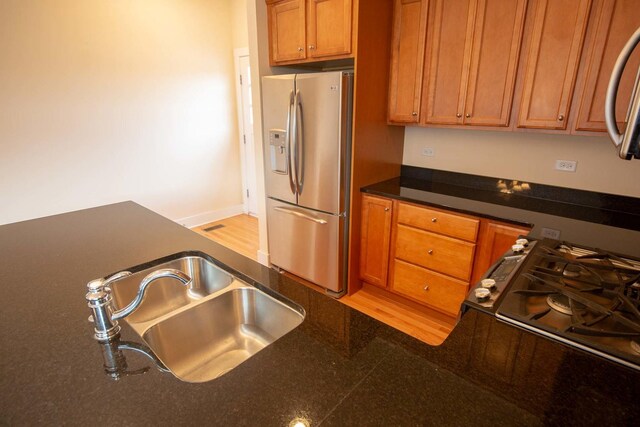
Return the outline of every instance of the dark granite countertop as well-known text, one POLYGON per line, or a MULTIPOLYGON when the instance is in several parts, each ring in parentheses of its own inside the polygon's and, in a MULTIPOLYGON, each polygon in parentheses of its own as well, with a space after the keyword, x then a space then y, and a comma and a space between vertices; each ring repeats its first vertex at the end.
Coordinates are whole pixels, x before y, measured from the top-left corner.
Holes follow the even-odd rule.
MULTIPOLYGON (((603 425, 631 425, 640 418, 637 396, 640 373, 499 322, 493 318, 474 311, 467 312, 442 346, 431 347, 267 268, 234 253, 130 201, 0 227, 0 349, 0 425, 66 424, 153 425, 243 425, 288 426, 294 419, 304 419, 311 425, 603 425), (201 250, 249 280, 275 290, 303 306, 308 314, 302 325, 224 376, 207 383, 189 384, 154 369, 113 382, 104 372, 100 346, 93 338, 84 295, 87 281, 184 250, 201 250)), ((128 352, 127 361, 131 371, 150 365, 147 358, 128 352)), ((141 342, 139 338, 123 323, 122 339, 141 342)))

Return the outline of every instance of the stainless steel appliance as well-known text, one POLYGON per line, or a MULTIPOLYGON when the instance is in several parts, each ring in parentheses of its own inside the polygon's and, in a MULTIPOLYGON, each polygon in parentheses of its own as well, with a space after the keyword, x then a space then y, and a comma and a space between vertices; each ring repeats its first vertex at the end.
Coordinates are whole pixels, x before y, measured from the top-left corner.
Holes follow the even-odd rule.
POLYGON ((626 118, 626 127, 621 134, 618 128, 615 115, 616 100, 619 83, 628 60, 637 45, 640 41, 640 27, 631 37, 621 52, 615 64, 606 94, 605 107, 605 120, 609 134, 615 146, 619 148, 619 157, 629 160, 633 157, 640 158, 640 67, 637 73, 626 118))
POLYGON ((263 102, 265 173, 268 235, 270 260, 272 264, 327 289, 328 294, 338 297, 343 293, 347 270, 346 264, 349 196, 352 101, 352 72, 331 72, 272 76, 264 77, 262 82, 263 102))
POLYGON ((599 250, 577 246, 555 240, 529 241, 525 247, 509 251, 494 265, 468 296, 463 309, 474 308, 496 316, 500 320, 589 352, 640 371, 640 260, 599 250))

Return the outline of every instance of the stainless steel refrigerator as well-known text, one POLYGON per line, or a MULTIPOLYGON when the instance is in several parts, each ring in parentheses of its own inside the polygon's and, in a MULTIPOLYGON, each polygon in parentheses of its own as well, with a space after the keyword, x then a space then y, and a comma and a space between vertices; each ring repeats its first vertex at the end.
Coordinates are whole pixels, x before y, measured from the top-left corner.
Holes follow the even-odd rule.
POLYGON ((351 135, 352 99, 352 72, 329 72, 272 76, 264 77, 262 84, 263 101, 265 178, 267 202, 267 220, 270 261, 273 265, 325 288, 330 295, 340 296, 346 288, 351 135))

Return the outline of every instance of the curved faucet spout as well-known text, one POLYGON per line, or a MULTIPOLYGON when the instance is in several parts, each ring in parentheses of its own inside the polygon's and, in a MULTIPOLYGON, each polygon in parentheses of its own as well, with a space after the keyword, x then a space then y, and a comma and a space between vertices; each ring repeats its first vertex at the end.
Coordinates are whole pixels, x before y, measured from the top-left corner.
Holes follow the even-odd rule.
POLYGON ((176 269, 159 269, 149 274, 141 281, 137 295, 132 302, 122 309, 114 312, 111 317, 112 320, 116 320, 121 319, 129 315, 138 308, 144 298, 147 289, 150 284, 156 280, 162 278, 173 278, 178 280, 189 287, 192 279, 187 275, 181 271, 176 269))
POLYGON ((119 336, 120 328, 118 320, 129 315, 138 308, 144 298, 146 290, 149 284, 160 278, 174 278, 180 281, 189 287, 192 279, 187 275, 181 271, 174 269, 160 269, 151 273, 144 278, 140 284, 137 294, 133 301, 121 310, 115 311, 112 305, 112 301, 111 290, 109 285, 113 282, 122 278, 130 276, 132 272, 124 271, 116 274, 107 279, 97 279, 92 281, 87 284, 87 291, 86 298, 89 308, 93 311, 90 319, 94 324, 94 338, 100 341, 109 341, 114 339, 119 336))

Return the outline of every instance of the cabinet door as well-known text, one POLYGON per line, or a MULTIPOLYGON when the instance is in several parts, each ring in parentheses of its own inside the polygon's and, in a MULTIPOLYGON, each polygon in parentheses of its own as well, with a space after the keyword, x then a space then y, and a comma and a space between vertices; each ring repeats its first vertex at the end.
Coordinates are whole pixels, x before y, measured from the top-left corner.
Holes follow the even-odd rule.
POLYGON ((521 43, 527 0, 515 0, 506 2, 502 0, 477 0, 477 7, 473 37, 470 72, 464 109, 464 123, 472 125, 501 126, 508 126, 513 96, 516 73, 521 43))
POLYGON ((591 0, 536 0, 533 9, 533 22, 530 42, 526 58, 525 75, 518 122, 518 127, 550 129, 565 129, 581 51, 582 49, 591 0))
POLYGON ((387 287, 387 282, 391 229, 392 207, 392 201, 387 199, 363 195, 362 200, 362 210, 360 274, 361 279, 368 283, 382 287, 387 287))
POLYGON ((305 47, 306 42, 305 35, 305 0, 286 0, 268 5, 268 10, 269 30, 271 57, 273 63, 301 60, 306 58, 305 47))
POLYGON ((394 0, 394 16, 392 49, 391 56, 390 85, 388 116, 390 121, 401 123, 417 123, 419 118, 422 84, 428 0, 394 0))
POLYGON ((351 53, 352 15, 352 0, 308 0, 308 55, 313 58, 340 55, 347 55, 351 53))
POLYGON ((475 0, 433 0, 432 15, 429 20, 430 30, 428 36, 430 41, 426 68, 427 72, 425 76, 426 94, 424 101, 425 114, 424 121, 429 124, 462 124, 463 109, 470 57, 471 43, 471 34, 473 27, 475 0))
POLYGON ((480 228, 480 234, 473 270, 471 285, 477 283, 493 263, 497 261, 515 242, 520 235, 525 236, 529 233, 530 229, 503 223, 494 222, 486 220, 482 220, 480 228))
MULTIPOLYGON (((621 50, 633 33, 640 25, 640 3, 636 0, 599 0, 594 3, 595 10, 589 50, 587 54, 585 81, 579 104, 579 108, 575 130, 606 131, 604 108, 606 93, 613 67, 621 50)), ((625 119, 637 70, 640 65, 640 51, 636 49, 626 67, 621 80, 616 105, 616 117, 620 129, 625 119)))

